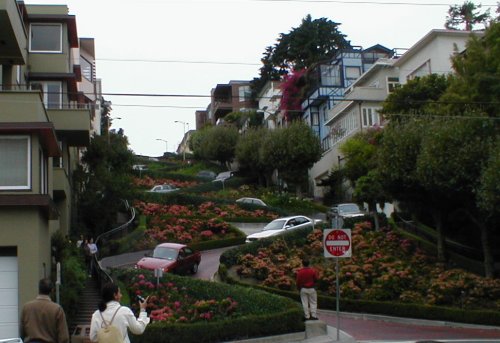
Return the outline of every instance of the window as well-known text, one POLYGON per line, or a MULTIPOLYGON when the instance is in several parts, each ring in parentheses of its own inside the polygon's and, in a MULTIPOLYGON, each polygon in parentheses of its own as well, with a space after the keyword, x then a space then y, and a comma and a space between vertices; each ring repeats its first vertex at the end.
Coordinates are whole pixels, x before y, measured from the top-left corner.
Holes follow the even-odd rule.
POLYGON ((245 101, 250 100, 251 96, 250 86, 242 86, 240 87, 239 88, 239 101, 241 102, 245 101))
POLYGON ((62 53, 62 24, 56 24, 38 23, 36 24, 30 24, 30 52, 60 53, 62 53))
POLYGON ((361 72, 360 67, 352 66, 346 66, 345 69, 346 80, 355 80, 359 78, 361 74, 361 72))
MULTIPOLYGON (((63 168, 63 158, 62 156, 60 157, 54 157, 53 160, 53 167, 58 168, 63 168)), ((62 142, 60 141, 58 141, 58 144, 61 151, 63 151, 62 142)))
POLYGON ((60 109, 62 106, 62 83, 57 81, 50 81, 45 82, 31 82, 31 89, 36 90, 41 90, 43 97, 43 101, 47 109, 60 109))
POLYGON ((16 65, 16 82, 19 87, 22 83, 22 66, 20 65, 16 65))
POLYGON ((320 66, 321 74, 321 84, 324 86, 339 86, 340 84, 339 66, 337 65, 322 65, 320 66))
POLYGON ((30 150, 31 142, 29 136, 0 136, 0 165, 2 166, 0 169, 0 190, 26 190, 31 188, 30 175, 30 159, 31 161, 30 150))
POLYGON ((425 61, 423 64, 408 75, 407 78, 409 80, 415 79, 417 77, 422 77, 431 74, 431 69, 430 60, 425 61))
POLYGON ((365 127, 370 127, 379 124, 379 120, 378 109, 374 108, 363 108, 362 111, 363 115, 363 119, 362 126, 365 127))
POLYGON ((393 92, 395 92, 393 91, 401 86, 399 82, 399 77, 387 77, 387 90, 389 94, 393 92))
POLYGON ((93 65, 88 61, 84 58, 82 57, 80 61, 81 66, 82 74, 87 80, 92 82, 93 80, 93 65))
POLYGON ((48 192, 48 169, 47 160, 42 150, 40 150, 39 153, 40 176, 40 194, 47 194, 48 192))

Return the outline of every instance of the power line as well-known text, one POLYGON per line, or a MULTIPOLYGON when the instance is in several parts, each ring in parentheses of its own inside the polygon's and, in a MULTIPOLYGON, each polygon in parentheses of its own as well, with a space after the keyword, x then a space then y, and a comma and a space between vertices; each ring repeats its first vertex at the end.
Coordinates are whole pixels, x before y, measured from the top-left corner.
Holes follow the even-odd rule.
POLYGON ((204 64, 227 65, 232 65, 255 66, 260 66, 263 64, 259 63, 237 62, 208 61, 200 61, 178 60, 162 60, 150 59, 152 60, 146 59, 129 59, 107 58, 96 58, 96 61, 100 61, 123 62, 129 62, 152 63, 170 63, 193 64, 204 64))
MULTIPOLYGON (((287 2, 310 3, 331 3, 354 4, 382 5, 394 5, 417 6, 454 6, 450 3, 427 3, 405 2, 381 1, 360 1, 338 0, 245 0, 251 2, 287 2)), ((496 7, 498 4, 483 4, 480 6, 489 7, 496 7)))

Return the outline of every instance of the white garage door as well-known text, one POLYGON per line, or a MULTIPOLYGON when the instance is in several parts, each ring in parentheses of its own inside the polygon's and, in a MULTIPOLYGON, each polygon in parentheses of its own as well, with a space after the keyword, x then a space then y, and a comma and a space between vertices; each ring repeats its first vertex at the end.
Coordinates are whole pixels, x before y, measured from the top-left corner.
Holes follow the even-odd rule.
POLYGON ((18 306, 18 262, 16 256, 0 256, 0 339, 12 338, 19 337, 18 306))

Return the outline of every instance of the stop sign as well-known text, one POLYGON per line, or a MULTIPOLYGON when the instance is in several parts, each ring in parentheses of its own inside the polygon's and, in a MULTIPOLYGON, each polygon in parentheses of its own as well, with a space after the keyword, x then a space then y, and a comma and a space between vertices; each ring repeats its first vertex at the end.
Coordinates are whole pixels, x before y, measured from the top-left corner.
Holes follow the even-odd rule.
POLYGON ((324 257, 351 257, 352 252, 351 239, 351 229, 332 229, 330 230, 324 230, 323 237, 324 257))

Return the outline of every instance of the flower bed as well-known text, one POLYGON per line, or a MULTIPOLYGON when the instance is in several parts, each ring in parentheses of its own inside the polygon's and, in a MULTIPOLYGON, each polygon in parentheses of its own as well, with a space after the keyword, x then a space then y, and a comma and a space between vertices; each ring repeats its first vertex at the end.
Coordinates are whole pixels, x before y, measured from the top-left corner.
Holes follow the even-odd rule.
POLYGON ((170 184, 178 188, 184 188, 193 187, 199 183, 196 181, 182 181, 174 179, 168 178, 152 178, 148 176, 144 176, 143 178, 133 178, 133 184, 138 187, 147 189, 151 188, 156 185, 165 184, 170 184))
POLYGON ((161 204, 141 201, 137 201, 133 204, 135 208, 145 215, 151 216, 168 214, 178 216, 191 217, 212 218, 216 217, 221 219, 245 217, 254 218, 263 218, 270 221, 275 219, 279 216, 271 211, 268 211, 264 209, 246 210, 235 204, 219 205, 211 201, 202 203, 198 206, 178 205, 161 204))
MULTIPOLYGON (((199 321, 208 321, 228 318, 237 315, 238 303, 230 297, 218 299, 198 299, 192 296, 184 285, 179 286, 175 283, 171 281, 158 283, 150 281, 146 278, 144 274, 138 274, 131 280, 132 282, 128 291, 133 295, 141 295, 144 297, 150 296, 148 303, 147 308, 150 313, 150 318, 155 322, 159 321, 183 323, 191 323, 199 321)), ((138 311, 138 305, 136 304, 131 306, 138 311)))
MULTIPOLYGON (((487 279, 459 269, 447 270, 442 266, 436 264, 434 258, 426 255, 410 240, 404 239, 393 231, 373 231, 370 223, 358 223, 352 232, 353 257, 348 259, 340 259, 340 292, 343 299, 388 301, 413 304, 449 306, 472 309, 485 309, 500 310, 500 280, 487 279)), ((306 238, 296 245, 279 237, 266 245, 262 245, 253 252, 247 247, 237 258, 233 271, 243 279, 251 279, 265 286, 286 290, 296 290, 294 280, 296 271, 301 265, 301 258, 307 256, 320 275, 320 279, 317 285, 318 291, 322 294, 334 296, 336 292, 335 285, 335 269, 331 260, 323 257, 322 230, 313 230, 306 238)))

